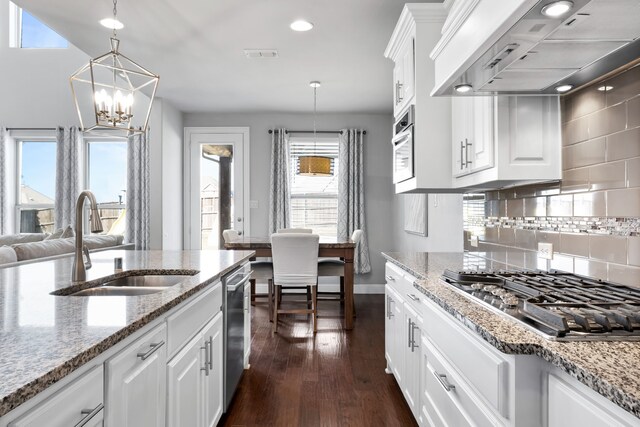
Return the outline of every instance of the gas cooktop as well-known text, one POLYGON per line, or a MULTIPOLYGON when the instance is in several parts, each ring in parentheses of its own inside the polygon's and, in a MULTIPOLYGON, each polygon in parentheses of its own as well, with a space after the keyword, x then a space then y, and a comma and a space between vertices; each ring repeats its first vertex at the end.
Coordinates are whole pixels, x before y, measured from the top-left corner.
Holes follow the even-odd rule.
POLYGON ((521 271, 503 271, 489 272, 444 270, 443 280, 472 299, 502 314, 515 319, 546 338, 560 341, 581 340, 640 340, 640 289, 601 280, 558 271, 543 272, 521 271))

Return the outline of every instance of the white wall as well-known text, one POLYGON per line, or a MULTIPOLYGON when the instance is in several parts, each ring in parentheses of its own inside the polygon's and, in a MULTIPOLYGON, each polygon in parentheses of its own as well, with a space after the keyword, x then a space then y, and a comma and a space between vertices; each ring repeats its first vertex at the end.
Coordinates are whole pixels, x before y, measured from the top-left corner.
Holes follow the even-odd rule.
POLYGON ((72 98, 69 82, 69 77, 90 59, 87 55, 72 45, 65 49, 31 49, 9 48, 9 31, 6 25, 9 21, 9 2, 5 0, 0 1, 0 126, 33 128, 78 125, 79 123, 72 98))
MULTIPOLYGON (((393 250, 393 189, 391 175, 391 144, 392 114, 318 114, 317 119, 318 129, 333 130, 345 128, 361 128, 367 131, 365 141, 365 212, 373 272, 356 277, 356 283, 367 283, 380 284, 384 283, 384 262, 379 252, 393 250)), ((251 170, 250 199, 258 202, 258 208, 251 210, 251 235, 268 236, 268 200, 271 137, 267 130, 276 127, 284 127, 289 129, 308 130, 313 128, 313 116, 309 114, 276 113, 226 114, 202 113, 184 113, 184 127, 225 126, 249 126, 251 134, 251 170)))

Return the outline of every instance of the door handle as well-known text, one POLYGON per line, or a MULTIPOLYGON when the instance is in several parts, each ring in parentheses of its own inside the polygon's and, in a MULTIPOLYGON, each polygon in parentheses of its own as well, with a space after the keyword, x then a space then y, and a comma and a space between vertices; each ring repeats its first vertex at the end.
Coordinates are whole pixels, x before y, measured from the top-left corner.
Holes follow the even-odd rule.
POLYGON ((414 301, 420 301, 420 299, 413 294, 407 294, 408 297, 414 301))
POLYGON ((464 157, 464 143, 461 139, 460 144, 460 169, 463 170, 465 166, 464 157))
POLYGON ((419 328, 414 321, 413 323, 412 321, 411 330, 411 350, 413 353, 415 349, 419 347, 420 346, 416 344, 415 335, 415 330, 418 329, 419 331, 419 328))
POLYGON ((408 347, 411 347, 412 345, 412 320, 410 319, 408 319, 408 347))
POLYGON ((239 287, 240 287, 249 280, 250 280, 252 271, 250 272, 249 272, 247 276, 244 277, 241 281, 236 284, 232 286, 227 286, 227 292, 233 292, 237 291, 239 287))
POLYGON ((104 408, 104 405, 105 404, 101 403, 93 409, 86 409, 81 411, 81 415, 86 415, 73 427, 81 427, 85 426, 88 422, 104 408))
POLYGON ((395 301, 390 297, 388 295, 387 300, 387 316, 390 320, 394 315, 391 310, 391 303, 392 303, 395 301))
POLYGON ((205 341, 204 346, 205 347, 200 347, 200 349, 205 351, 205 356, 204 367, 200 369, 202 370, 200 371, 205 371, 206 376, 209 376, 209 353, 208 351, 209 341, 205 341))
POLYGON ((473 162, 470 160, 469 159, 468 147, 472 145, 472 143, 467 141, 466 137, 465 139, 465 143, 464 147, 465 155, 465 167, 470 164, 473 162))
POLYGON ((213 370, 213 338, 214 337, 210 336, 208 341, 209 347, 209 369, 212 370, 213 370))
POLYGON ((446 378, 446 375, 442 374, 439 374, 437 371, 433 370, 432 372, 436 378, 440 383, 445 390, 445 391, 449 392, 453 390, 455 390, 455 386, 451 384, 449 384, 446 378))
POLYGON ((395 282, 396 280, 393 276, 387 275, 386 274, 385 279, 388 281, 395 282))
POLYGON ((150 348, 147 352, 143 352, 137 353, 137 357, 144 361, 148 358, 156 351, 166 343, 162 341, 158 343, 152 343, 150 344, 150 348))

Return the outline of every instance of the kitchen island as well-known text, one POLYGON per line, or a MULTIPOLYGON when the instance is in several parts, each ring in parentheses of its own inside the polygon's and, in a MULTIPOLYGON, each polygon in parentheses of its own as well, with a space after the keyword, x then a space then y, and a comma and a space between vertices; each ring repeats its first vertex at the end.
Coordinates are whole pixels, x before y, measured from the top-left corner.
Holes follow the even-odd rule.
MULTIPOLYGON (((531 370, 540 369, 539 373, 534 372, 525 384, 512 386, 510 392, 515 395, 521 391, 534 397, 553 392, 557 380, 563 390, 582 390, 588 393, 584 400, 610 406, 619 412, 614 414, 611 422, 619 423, 617 416, 621 416, 626 425, 640 425, 640 421, 628 415, 640 416, 640 368, 637 362, 640 357, 640 341, 592 341, 562 342, 548 340, 510 319, 485 308, 441 280, 444 270, 507 270, 510 266, 467 253, 394 253, 383 253, 388 262, 386 268, 398 267, 415 279, 412 284, 422 305, 438 313, 437 317, 426 313, 423 328, 427 331, 435 326, 428 319, 444 319, 463 335, 477 339, 483 350, 498 350, 507 362, 526 360, 531 370), (564 387, 564 375, 576 380, 576 386, 564 387), (583 385, 591 390, 581 389, 583 385)), ((517 405, 504 409, 500 401, 514 398, 498 390, 496 400, 496 413, 501 412, 492 422, 507 425, 514 420, 514 414, 518 409, 517 405)), ((538 411, 534 408, 531 413, 541 412, 540 423, 548 416, 546 425, 554 425, 552 414, 553 402, 542 397, 538 411)), ((470 366, 477 357, 474 346, 460 347, 469 352, 467 362, 470 366)), ((436 331, 427 333, 426 346, 431 346, 431 335, 435 343, 440 333, 436 331)), ((596 421, 598 414, 586 410, 583 415, 596 421)), ((459 356, 443 353, 448 361, 462 360, 459 356)), ((504 370, 501 375, 516 376, 517 372, 504 370)), ((387 273, 387 282, 396 280, 387 273)), ((453 335, 448 335, 445 340, 454 340, 453 335)))
MULTIPOLYGON (((213 286, 218 286, 221 277, 247 261, 255 253, 238 251, 139 251, 112 250, 92 254, 93 267, 87 271, 87 283, 124 276, 131 270, 137 270, 139 274, 172 274, 181 276, 180 282, 157 293, 134 296, 107 296, 85 297, 50 294, 71 286, 72 257, 65 257, 44 262, 0 269, 0 426, 11 421, 12 416, 3 416, 57 383, 114 347, 128 339, 169 312, 175 312, 179 305, 192 300, 213 286), (114 273, 114 260, 117 256, 123 259, 123 272, 114 273)), ((214 314, 220 311, 220 305, 206 308, 214 314)))

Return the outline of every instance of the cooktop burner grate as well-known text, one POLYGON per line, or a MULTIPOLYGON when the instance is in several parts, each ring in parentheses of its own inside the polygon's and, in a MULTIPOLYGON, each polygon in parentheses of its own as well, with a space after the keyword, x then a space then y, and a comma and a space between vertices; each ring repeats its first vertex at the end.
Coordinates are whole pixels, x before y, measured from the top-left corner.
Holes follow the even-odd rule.
POLYGON ((543 272, 519 271, 471 272, 445 270, 443 280, 461 291, 493 309, 514 318, 547 337, 560 340, 640 339, 640 290, 623 285, 559 271, 543 272))

